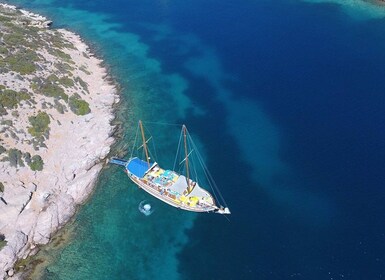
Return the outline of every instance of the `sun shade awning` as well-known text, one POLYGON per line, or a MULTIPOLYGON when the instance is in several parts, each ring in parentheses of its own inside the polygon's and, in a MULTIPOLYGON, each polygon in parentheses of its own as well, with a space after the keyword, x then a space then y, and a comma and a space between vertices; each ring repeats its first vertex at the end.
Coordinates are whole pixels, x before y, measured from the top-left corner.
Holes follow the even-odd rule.
MULTIPOLYGON (((132 158, 134 159, 130 160, 127 166, 127 170, 132 173, 136 176, 140 178, 142 178, 148 170, 149 168, 149 166, 147 162, 142 160, 138 158, 132 158)), ((152 165, 152 163, 150 163, 150 168, 152 165)))

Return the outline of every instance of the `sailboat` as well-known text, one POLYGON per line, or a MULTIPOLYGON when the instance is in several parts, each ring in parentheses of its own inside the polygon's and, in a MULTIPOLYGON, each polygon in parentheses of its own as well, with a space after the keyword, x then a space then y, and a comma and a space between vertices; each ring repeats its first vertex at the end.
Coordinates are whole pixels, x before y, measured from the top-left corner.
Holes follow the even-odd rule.
POLYGON ((192 165, 190 158, 196 148, 195 144, 188 144, 189 139, 193 143, 185 125, 182 126, 178 147, 184 147, 184 157, 180 164, 184 164, 185 175, 172 170, 163 169, 157 162, 152 162, 149 151, 148 143, 151 138, 146 139, 142 121, 139 121, 138 128, 140 131, 142 142, 139 148, 143 148, 144 152, 143 159, 131 155, 129 160, 112 157, 109 161, 110 163, 123 166, 128 176, 137 186, 156 198, 174 207, 193 212, 211 212, 221 214, 230 214, 229 208, 219 204, 217 194, 221 197, 225 206, 223 198, 220 194, 219 190, 215 190, 216 186, 201 157, 199 156, 199 162, 203 168, 203 173, 212 188, 215 199, 211 193, 199 185, 199 180, 191 178, 190 164, 192 165), (191 151, 188 149, 191 145, 195 148, 191 151))

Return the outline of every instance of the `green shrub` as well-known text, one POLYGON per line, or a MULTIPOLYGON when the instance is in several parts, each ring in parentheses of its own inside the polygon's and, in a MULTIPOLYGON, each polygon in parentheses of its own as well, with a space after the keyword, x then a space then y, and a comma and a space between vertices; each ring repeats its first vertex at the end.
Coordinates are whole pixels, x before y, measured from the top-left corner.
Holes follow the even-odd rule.
POLYGON ((58 100, 55 99, 54 102, 54 108, 56 108, 56 109, 60 114, 64 114, 64 112, 66 108, 65 106, 61 104, 58 100))
POLYGON ((17 92, 13 90, 7 89, 0 89, 0 106, 4 108, 8 108, 13 109, 11 108, 16 108, 19 103, 23 100, 27 100, 30 99, 30 95, 28 93, 22 92, 17 92))
POLYGON ((13 33, 3 35, 3 41, 8 45, 14 46, 23 45, 23 44, 25 40, 23 34, 18 33, 14 32, 11 32, 13 33))
POLYGON ((52 74, 48 76, 47 80, 51 82, 55 82, 59 80, 59 78, 54 74, 52 74))
POLYGON ((42 159, 39 155, 36 155, 31 158, 31 163, 29 165, 31 169, 31 170, 36 171, 41 171, 43 168, 44 163, 42 159))
POLYGON ((71 64, 75 64, 74 63, 72 60, 70 55, 58 49, 51 49, 53 48, 49 49, 49 53, 56 57, 61 59, 63 61, 71 64))
POLYGON ((26 75, 34 73, 36 69, 36 65, 34 63, 26 61, 22 62, 19 61, 18 63, 11 65, 11 66, 10 70, 13 71, 17 72, 23 75, 26 75))
POLYGON ((8 114, 6 109, 0 104, 0 116, 7 115, 8 114))
POLYGON ((12 126, 13 125, 13 121, 11 120, 3 120, 0 122, 1 124, 2 125, 12 126))
POLYGON ((20 73, 22 75, 31 74, 36 71, 36 67, 35 62, 39 60, 37 54, 33 51, 22 49, 11 55, 5 58, 4 61, 8 66, 10 70, 20 73))
POLYGON ((8 161, 9 161, 11 166, 15 167, 20 166, 24 166, 24 163, 22 159, 22 152, 19 150, 14 148, 9 150, 8 151, 8 161))
MULTIPOLYGON (((4 183, 0 182, 0 193, 3 193, 5 189, 3 184, 4 183)), ((1 240, 1 239, 0 238, 0 240, 1 240)))
POLYGON ((56 31, 55 30, 55 34, 50 36, 50 41, 54 47, 61 49, 65 48, 74 49, 76 48, 70 43, 64 39, 63 38, 61 33, 56 31))
POLYGON ((29 122, 30 120, 31 127, 28 128, 28 132, 33 136, 35 137, 39 137, 43 135, 48 131, 50 122, 50 119, 47 113, 43 112, 39 112, 36 116, 33 116, 29 117, 29 122))
POLYGON ((1 234, 0 232, 0 250, 7 244, 7 240, 6 242, 5 238, 4 234, 1 234))
POLYGON ((75 82, 79 83, 82 88, 88 93, 89 93, 88 88, 88 84, 79 77, 76 77, 75 80, 75 82))
POLYGON ((3 16, 1 14, 0 18, 0 22, 8 22, 12 21, 12 18, 11 17, 3 16))
POLYGON ((35 82, 32 82, 31 84, 31 88, 33 91, 34 92, 38 90, 39 89, 39 85, 35 82))
POLYGON ((58 71, 64 74, 65 73, 69 75, 71 74, 71 72, 69 72, 74 70, 74 68, 67 63, 55 63, 54 66, 58 71))
POLYGON ((64 78, 60 78, 59 81, 60 84, 66 87, 70 87, 74 86, 74 84, 73 80, 67 77, 62 77, 64 78))
POLYGON ((7 48, 3 46, 0 46, 0 54, 7 55, 9 52, 7 48))
POLYGON ((60 98, 66 101, 67 103, 68 99, 68 95, 65 93, 63 88, 62 88, 58 85, 54 83, 48 81, 45 83, 37 89, 38 92, 42 94, 47 96, 56 98, 60 98))
POLYGON ((0 154, 4 153, 6 150, 1 144, 0 147, 0 154))
POLYGON ((71 111, 75 113, 77 115, 85 115, 91 112, 90 111, 89 105, 87 102, 77 97, 73 96, 72 95, 69 99, 69 104, 71 111))
POLYGON ((91 74, 86 68, 83 64, 79 69, 80 70, 86 74, 88 75, 92 75, 91 74))
POLYGON ((18 103, 17 96, 17 92, 12 90, 5 90, 1 91, 0 99, 0 103, 3 107, 8 108, 14 108, 16 107, 18 103))

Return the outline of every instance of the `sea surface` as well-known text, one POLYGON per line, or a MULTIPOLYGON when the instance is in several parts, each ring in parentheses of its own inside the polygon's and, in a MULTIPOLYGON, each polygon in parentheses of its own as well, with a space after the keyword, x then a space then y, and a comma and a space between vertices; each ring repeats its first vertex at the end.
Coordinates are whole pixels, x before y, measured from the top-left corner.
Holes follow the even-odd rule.
MULTIPOLYGON (((42 279, 337 279, 385 279, 385 8, 362 1, 276 0, 126 0, 94 1, 16 0, 6 2, 46 15, 54 21, 54 26, 67 28, 80 34, 104 60, 112 75, 121 86, 123 100, 118 113, 123 126, 123 138, 115 148, 117 153, 131 145, 138 120, 175 124, 185 123, 200 147, 208 166, 232 212, 228 220, 220 215, 183 212, 158 202, 132 184, 119 167, 109 167, 103 171, 93 197, 80 210, 73 223, 68 245, 51 253, 52 262, 43 271, 42 279), (150 200, 156 212, 147 217, 138 212, 138 204, 143 200, 150 200)), ((158 156, 165 167, 172 167, 178 134, 175 126, 150 125, 158 156)))

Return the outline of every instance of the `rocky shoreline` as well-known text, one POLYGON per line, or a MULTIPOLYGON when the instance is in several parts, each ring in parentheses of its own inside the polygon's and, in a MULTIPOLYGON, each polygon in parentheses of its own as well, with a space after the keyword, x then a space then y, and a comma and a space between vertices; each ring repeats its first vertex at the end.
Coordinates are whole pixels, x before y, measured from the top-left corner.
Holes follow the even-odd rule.
POLYGON ((94 56, 78 35, 63 29, 49 29, 51 22, 44 17, 27 12, 8 5, 0 4, 0 11, 2 34, 2 43, 6 48, 0 52, 5 64, 1 65, 0 78, 1 94, 0 113, 0 182, 2 186, 0 190, 0 236, 4 237, 0 244, 0 279, 13 278, 15 263, 36 253, 40 245, 47 244, 55 233, 75 214, 76 208, 88 198, 92 191, 105 159, 113 143, 114 117, 113 107, 119 100, 115 86, 112 84, 105 68, 101 66, 102 61, 94 56), (12 37, 13 32, 9 32, 9 38, 3 38, 13 25, 18 30, 32 32, 31 40, 27 39, 26 46, 22 53, 16 46, 18 38, 12 37), (12 58, 19 54, 33 58, 30 64, 17 65, 12 58), (9 98, 17 96, 17 103, 12 103, 9 98), (40 118, 47 127, 41 126, 40 118), (42 40, 34 43, 35 38, 42 40))

